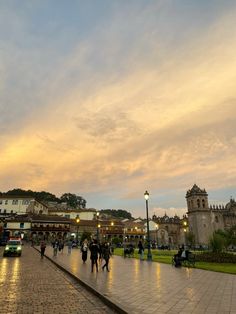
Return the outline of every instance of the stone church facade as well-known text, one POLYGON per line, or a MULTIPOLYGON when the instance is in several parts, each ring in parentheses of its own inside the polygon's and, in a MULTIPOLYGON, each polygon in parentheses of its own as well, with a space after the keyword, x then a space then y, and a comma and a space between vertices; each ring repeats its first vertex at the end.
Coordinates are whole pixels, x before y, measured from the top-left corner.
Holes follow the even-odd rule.
POLYGON ((174 217, 170 217, 165 214, 163 217, 158 217, 153 214, 152 221, 157 225, 156 230, 151 233, 151 240, 155 241, 160 245, 170 246, 170 248, 179 246, 188 243, 188 236, 191 232, 194 236, 194 241, 196 246, 208 246, 210 237, 212 236, 213 232, 219 229, 224 230, 231 228, 232 226, 236 226, 236 202, 232 197, 226 205, 209 205, 208 200, 208 195, 205 189, 201 189, 195 183, 192 188, 186 192, 187 208, 187 214, 181 218, 176 215, 174 217))
POLYGON ((205 189, 200 189, 195 183, 192 188, 193 189, 188 190, 186 194, 187 205, 188 211, 187 213, 188 217, 188 231, 194 234, 195 240, 195 245, 208 245, 209 239, 212 235, 214 231, 220 229, 224 230, 236 225, 236 202, 232 197, 227 205, 209 205, 208 200, 208 195, 205 189))

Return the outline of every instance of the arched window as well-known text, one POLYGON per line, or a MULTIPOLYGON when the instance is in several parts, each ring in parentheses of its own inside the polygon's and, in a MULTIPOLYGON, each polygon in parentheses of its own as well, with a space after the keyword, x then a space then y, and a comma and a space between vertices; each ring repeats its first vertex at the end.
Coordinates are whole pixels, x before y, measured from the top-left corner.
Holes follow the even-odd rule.
POLYGON ((197 199, 197 207, 200 208, 200 201, 201 200, 197 199))
POLYGON ((218 223, 219 222, 218 217, 219 216, 215 216, 215 222, 218 223))
POLYGON ((205 201, 206 200, 202 199, 202 207, 205 208, 205 201))

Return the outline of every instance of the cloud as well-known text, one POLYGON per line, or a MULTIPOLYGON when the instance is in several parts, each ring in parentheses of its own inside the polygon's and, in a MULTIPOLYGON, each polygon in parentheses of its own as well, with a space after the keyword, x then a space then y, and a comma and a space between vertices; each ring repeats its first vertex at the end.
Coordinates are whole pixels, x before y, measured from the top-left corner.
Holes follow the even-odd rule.
MULTIPOLYGON (((165 197, 161 206, 181 208, 185 206, 185 191, 195 182, 214 189, 235 186, 236 173, 235 100, 235 71, 236 65, 234 36, 235 7, 224 7, 220 4, 204 18, 203 25, 199 25, 197 18, 186 30, 190 17, 186 14, 174 15, 179 9, 170 1, 157 1, 150 4, 126 4, 126 10, 115 11, 109 7, 110 16, 91 27, 85 36, 75 37, 75 33, 70 33, 70 45, 60 53, 60 47, 67 42, 66 33, 58 34, 50 41, 50 36, 34 38, 30 25, 30 19, 25 20, 25 15, 18 15, 11 30, 12 34, 26 36, 25 44, 17 48, 18 42, 13 38, 4 41, 5 46, 1 53, 5 63, 0 65, 1 101, 0 111, 1 117, 1 175, 1 189, 12 188, 16 184, 27 188, 48 190, 60 192, 71 190, 89 194, 98 193, 116 198, 117 202, 136 202, 145 189, 149 189, 160 198, 165 197)), ((203 10, 203 6, 193 14, 199 15, 203 10)))

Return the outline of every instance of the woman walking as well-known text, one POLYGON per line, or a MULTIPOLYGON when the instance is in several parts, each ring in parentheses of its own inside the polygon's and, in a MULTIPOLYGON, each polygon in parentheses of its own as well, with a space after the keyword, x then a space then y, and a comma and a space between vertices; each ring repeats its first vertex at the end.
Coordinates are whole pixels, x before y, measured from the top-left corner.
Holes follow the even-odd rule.
POLYGON ((138 253, 140 257, 140 260, 143 260, 144 258, 144 249, 143 245, 141 241, 139 241, 138 246, 138 250, 139 248, 138 253))
POLYGON ((106 266, 106 269, 109 273, 109 267, 108 269, 109 261, 111 254, 110 248, 108 243, 105 243, 104 247, 103 248, 103 259, 105 260, 105 264, 102 267, 102 269, 103 271, 106 266))
POLYGON ((85 263, 87 259, 88 247, 88 241, 89 240, 85 239, 82 244, 81 248, 82 256, 83 263, 85 263))

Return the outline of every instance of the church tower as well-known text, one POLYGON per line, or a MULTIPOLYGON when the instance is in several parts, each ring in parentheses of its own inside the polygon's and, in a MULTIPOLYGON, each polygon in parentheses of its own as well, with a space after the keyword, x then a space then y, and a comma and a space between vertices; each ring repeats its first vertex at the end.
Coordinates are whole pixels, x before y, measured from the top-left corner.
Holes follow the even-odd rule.
POLYGON ((192 188, 192 189, 188 190, 186 194, 187 205, 188 211, 189 227, 189 231, 193 233, 195 237, 195 245, 209 245, 209 239, 212 234, 211 214, 208 203, 208 195, 205 189, 200 189, 195 183, 192 188))

